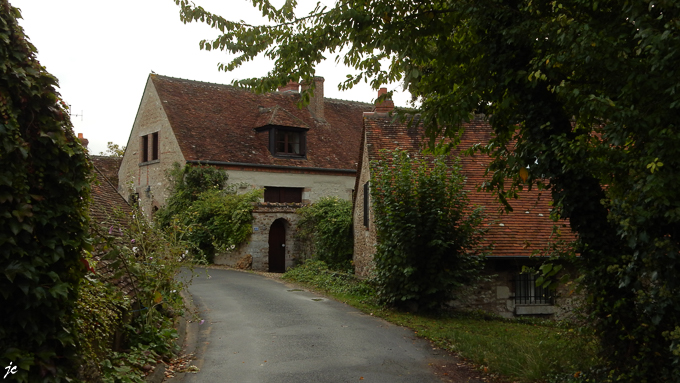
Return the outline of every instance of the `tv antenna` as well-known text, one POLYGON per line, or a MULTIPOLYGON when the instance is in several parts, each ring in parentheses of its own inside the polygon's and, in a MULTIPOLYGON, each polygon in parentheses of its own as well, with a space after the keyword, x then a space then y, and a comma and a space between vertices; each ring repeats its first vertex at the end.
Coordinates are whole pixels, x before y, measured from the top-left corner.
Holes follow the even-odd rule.
POLYGON ((84 113, 82 109, 80 114, 74 114, 72 113, 72 109, 70 104, 66 104, 68 105, 68 110, 70 118, 71 117, 81 117, 81 121, 83 121, 83 119, 84 113))

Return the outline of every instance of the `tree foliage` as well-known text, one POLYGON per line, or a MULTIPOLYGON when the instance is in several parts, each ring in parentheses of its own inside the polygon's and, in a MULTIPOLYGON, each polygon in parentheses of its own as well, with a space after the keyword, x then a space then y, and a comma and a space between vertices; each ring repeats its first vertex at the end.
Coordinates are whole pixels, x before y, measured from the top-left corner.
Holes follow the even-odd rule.
POLYGON ((472 111, 487 114, 496 134, 492 141, 479 147, 495 157, 488 171, 492 178, 485 188, 496 191, 500 200, 510 208, 511 200, 523 186, 518 177, 519 169, 528 169, 528 186, 549 187, 556 205, 555 214, 569 220, 580 241, 579 251, 594 324, 601 339, 612 377, 632 381, 676 381, 680 379, 677 333, 680 328, 679 229, 680 214, 678 109, 680 105, 680 61, 680 3, 670 0, 438 0, 427 2, 372 0, 339 1, 331 8, 319 7, 306 17, 296 17, 292 0, 278 9, 265 0, 252 1, 269 20, 269 25, 257 26, 225 20, 183 0, 177 0, 184 21, 202 20, 223 32, 215 41, 201 43, 204 49, 222 49, 240 55, 222 69, 231 70, 261 53, 277 61, 266 79, 252 79, 239 82, 265 92, 292 79, 311 79, 316 63, 343 48, 341 61, 358 70, 341 86, 349 87, 361 80, 370 80, 374 87, 401 80, 417 101, 419 110, 431 138, 443 133, 453 138, 472 111))
POLYGON ((335 197, 324 197, 317 202, 302 208, 297 211, 300 218, 297 225, 296 239, 304 244, 309 243, 314 258, 324 262, 332 269, 346 269, 351 268, 350 262, 352 258, 353 248, 352 217, 352 202, 335 197))
POLYGON ((121 146, 112 142, 108 142, 107 145, 107 150, 104 152, 100 152, 99 155, 104 156, 119 157, 123 157, 126 148, 125 146, 121 146))
POLYGON ((10 6, 7 0, 1 0, 0 5, 0 305, 0 366, 18 366, 17 372, 8 379, 20 382, 57 382, 73 376, 77 350, 74 329, 73 310, 85 268, 81 262, 84 249, 89 249, 87 207, 89 201, 91 164, 87 160, 85 150, 74 135, 65 105, 55 90, 59 82, 36 60, 36 49, 28 40, 17 21, 21 16, 19 10, 10 6))
POLYGON ((236 194, 233 185, 227 185, 228 176, 226 172, 212 167, 199 167, 186 165, 182 167, 175 163, 173 169, 168 173, 171 193, 164 207, 155 214, 162 226, 171 228, 190 244, 195 256, 204 257, 211 263, 215 254, 219 252, 231 251, 248 239, 252 231, 251 227, 253 204, 261 198, 262 190, 251 191, 244 194, 236 194))
POLYGON ((427 160, 412 158, 405 152, 396 151, 391 154, 384 152, 380 160, 371 164, 372 170, 370 185, 377 239, 376 252, 374 257, 379 299, 385 303, 400 307, 416 306, 428 309, 438 308, 447 301, 454 298, 457 288, 473 283, 481 270, 483 259, 479 243, 483 235, 481 224, 483 217, 481 208, 469 209, 469 201, 463 187, 465 181, 457 164, 447 165, 445 157, 436 157, 431 164, 427 160))

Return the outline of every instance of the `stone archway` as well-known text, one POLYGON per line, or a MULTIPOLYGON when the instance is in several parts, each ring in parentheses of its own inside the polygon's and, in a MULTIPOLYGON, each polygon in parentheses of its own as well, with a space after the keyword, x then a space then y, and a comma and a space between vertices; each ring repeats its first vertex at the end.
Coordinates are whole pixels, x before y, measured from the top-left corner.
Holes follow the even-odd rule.
POLYGON ((286 236, 286 230, 285 219, 279 218, 271 224, 269 232, 268 269, 269 272, 278 272, 282 273, 285 272, 286 236))

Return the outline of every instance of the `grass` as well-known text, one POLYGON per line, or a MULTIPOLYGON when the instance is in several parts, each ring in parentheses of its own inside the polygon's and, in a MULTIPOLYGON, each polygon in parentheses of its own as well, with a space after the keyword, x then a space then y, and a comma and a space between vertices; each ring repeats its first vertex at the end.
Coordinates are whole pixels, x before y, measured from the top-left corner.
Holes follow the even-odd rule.
POLYGON ((427 314, 402 312, 383 307, 375 301, 375 293, 370 281, 359 280, 351 274, 329 270, 322 262, 312 261, 288 271, 283 278, 323 292, 350 305, 396 324, 413 329, 419 336, 431 340, 436 346, 449 351, 455 352, 491 373, 498 374, 520 382, 542 382, 549 379, 553 382, 565 382, 560 376, 572 377, 593 367, 596 363, 594 338, 580 334, 577 329, 566 324, 552 321, 522 320, 509 320, 482 313, 453 313, 427 314))

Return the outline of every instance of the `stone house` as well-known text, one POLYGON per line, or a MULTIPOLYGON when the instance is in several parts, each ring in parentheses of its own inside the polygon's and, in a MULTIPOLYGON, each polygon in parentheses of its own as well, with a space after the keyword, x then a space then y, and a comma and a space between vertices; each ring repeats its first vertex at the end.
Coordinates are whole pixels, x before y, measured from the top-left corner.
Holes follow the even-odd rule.
MULTIPOLYGON (((556 224, 560 228, 562 240, 571 241, 575 238, 566 221, 553 222, 550 217, 551 205, 551 194, 547 191, 520 191, 520 199, 511 201, 514 210, 510 213, 499 214, 500 205, 491 193, 481 192, 476 189, 484 180, 484 172, 491 159, 487 156, 478 153, 473 156, 460 156, 461 152, 476 144, 487 144, 493 131, 481 115, 465 125, 465 130, 460 143, 450 154, 459 157, 463 174, 467 179, 465 188, 473 205, 484 206, 487 217, 484 224, 488 229, 484 242, 493 246, 492 254, 488 256, 484 272, 489 278, 478 286, 470 287, 459 295, 459 300, 450 303, 456 307, 467 309, 479 309, 508 317, 520 315, 537 315, 558 317, 568 311, 571 300, 566 291, 558 291, 557 298, 549 291, 536 287, 534 275, 521 273, 523 265, 534 266, 540 265, 540 257, 533 256, 557 240, 552 230, 556 224)), ((420 153, 424 143, 422 126, 410 126, 406 123, 396 122, 387 114, 389 108, 382 109, 375 112, 364 114, 364 126, 361 140, 361 151, 355 189, 353 217, 354 233, 354 261, 356 275, 365 276, 371 272, 376 240, 376 233, 371 210, 370 189, 371 161, 378 159, 380 150, 404 150, 410 153, 420 153)))
POLYGON ((119 170, 119 190, 129 201, 135 200, 148 216, 165 203, 168 194, 166 172, 174 163, 196 165, 210 165, 229 172, 229 183, 238 183, 240 192, 264 188, 264 201, 253 209, 253 230, 249 243, 229 253, 216 256, 215 263, 251 267, 256 270, 283 271, 295 263, 293 233, 296 222, 296 209, 326 196, 335 196, 349 200, 352 195, 356 173, 362 125, 362 113, 374 109, 371 104, 323 98, 324 78, 314 77, 314 94, 306 108, 297 106, 301 98, 300 84, 291 83, 275 92, 257 95, 247 90, 231 86, 194 81, 151 74, 148 79, 119 170))

